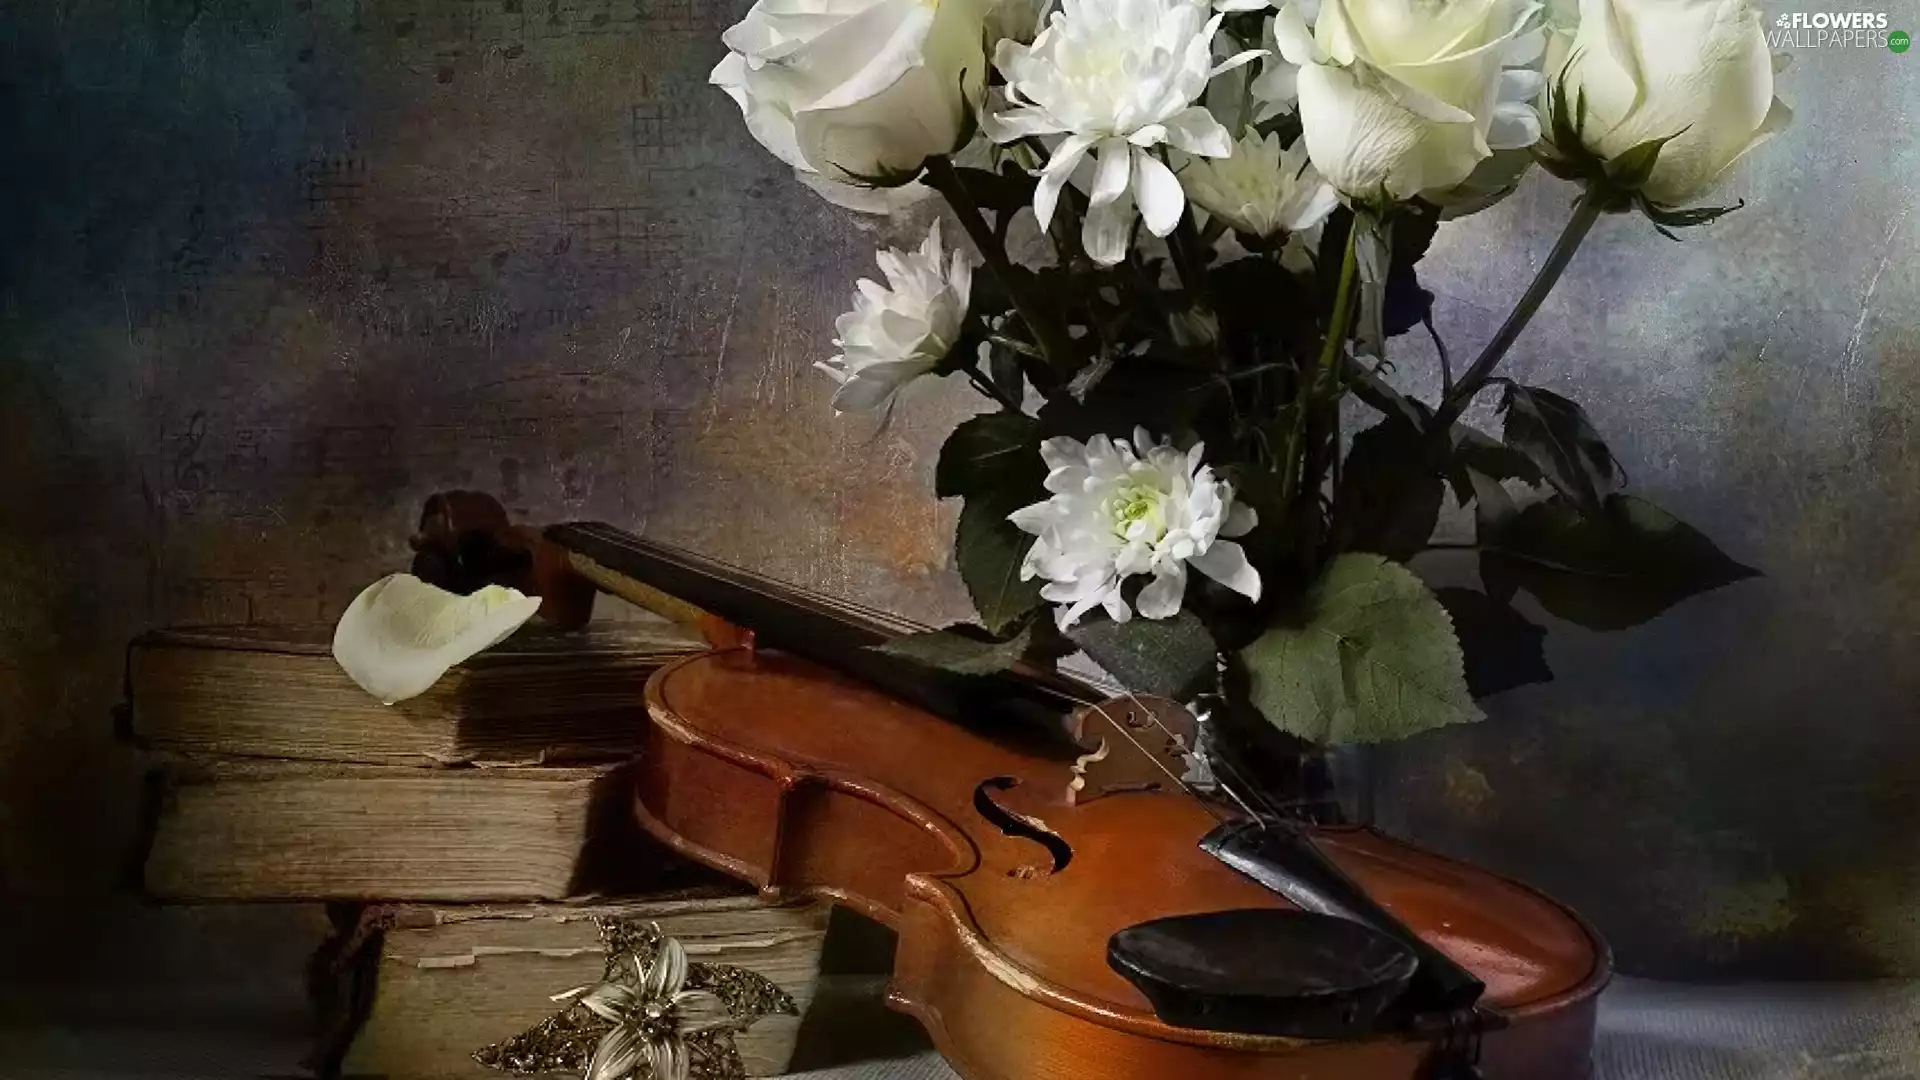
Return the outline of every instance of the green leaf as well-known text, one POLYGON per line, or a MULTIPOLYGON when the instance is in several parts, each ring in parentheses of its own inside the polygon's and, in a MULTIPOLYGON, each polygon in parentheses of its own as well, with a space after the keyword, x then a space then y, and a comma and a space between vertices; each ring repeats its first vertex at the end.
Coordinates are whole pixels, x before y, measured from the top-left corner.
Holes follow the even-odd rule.
POLYGON ((1038 489, 1047 472, 1039 452, 1039 429, 1034 420, 1020 413, 1002 411, 977 415, 957 425, 941 448, 935 472, 935 492, 940 498, 962 496, 1003 488, 1038 489))
POLYGON ((1564 497, 1556 496, 1509 515, 1482 517, 1480 535, 1482 578, 1492 595, 1510 595, 1518 587, 1530 592, 1550 614, 1595 630, 1618 629, 1641 624, 1689 597, 1760 573, 1726 556, 1702 533, 1641 498, 1616 494, 1606 499, 1599 515, 1584 515, 1564 497))
POLYGON ((1470 588, 1452 587, 1435 589, 1435 595, 1450 616, 1463 653, 1465 682, 1476 700, 1525 684, 1549 682, 1553 677, 1544 652, 1545 629, 1519 613, 1508 604, 1470 588))
POLYGON ((1454 490, 1458 506, 1464 507, 1474 498, 1475 490, 1468 472, 1473 471, 1495 481, 1517 479, 1530 484, 1539 484, 1543 478, 1540 468, 1525 454, 1468 425, 1457 424, 1452 432, 1453 446, 1448 469, 1448 479, 1454 490))
POLYGON ((955 168, 967 192, 982 209, 992 211, 995 216, 994 225, 996 234, 1003 242, 1013 217, 1019 210, 1032 202, 1037 179, 1010 160, 1002 163, 997 172, 968 167, 955 168))
POLYGON ((1003 345, 995 344, 989 347, 988 371, 992 384, 1007 399, 1014 402, 1023 402, 1025 395, 1024 373, 1021 364, 1021 357, 1014 350, 1003 345))
POLYGON ((1271 723, 1296 736, 1318 744, 1369 743, 1401 739, 1433 728, 1483 719, 1464 680, 1462 652, 1445 608, 1423 582, 1404 567, 1373 554, 1348 554, 1337 557, 1309 591, 1290 623, 1275 626, 1240 653, 1250 675, 1251 699, 1271 723))
POLYGON ((1635 145, 1608 162, 1606 168, 1609 181, 1615 187, 1622 190, 1636 190, 1645 185, 1651 176, 1661 151, 1667 143, 1681 133, 1677 132, 1672 135, 1650 139, 1635 145))
POLYGON ((1358 399, 1391 419, 1396 419, 1424 432, 1432 418, 1432 410, 1422 402, 1407 397, 1387 383, 1379 374, 1348 357, 1343 366, 1343 379, 1349 391, 1358 399))
POLYGON ((1391 416, 1355 435, 1335 494, 1331 539, 1336 551, 1372 551, 1396 560, 1406 560, 1424 548, 1432 535, 1444 495, 1444 481, 1426 465, 1424 434, 1411 425, 1391 416))
POLYGON ((1215 672, 1216 650, 1213 637, 1198 617, 1185 609, 1166 620, 1135 618, 1121 624, 1105 618, 1082 623, 1067 631, 1068 638, 1104 669, 1135 693, 1156 694, 1184 701, 1208 684, 1215 672))
POLYGON ((932 374, 943 376, 966 370, 977 364, 981 347, 987 340, 987 329, 979 319, 968 319, 964 324, 960 335, 936 366, 932 374))
POLYGON ((1634 203, 1655 225, 1657 231, 1668 238, 1677 241, 1681 239, 1670 230, 1677 228, 1693 228, 1712 223, 1721 217, 1744 207, 1744 200, 1739 200, 1733 206, 1685 208, 1662 207, 1653 203, 1642 195, 1635 195, 1634 203))
POLYGON ((1534 159, 1534 152, 1527 148, 1496 150, 1488 157, 1480 161, 1466 179, 1453 187, 1436 193, 1423 194, 1423 198, 1441 208, 1440 220, 1445 221, 1469 215, 1488 208, 1504 199, 1514 191, 1534 159))
POLYGON ((1603 499, 1617 490, 1622 481, 1614 456, 1579 405, 1550 391, 1509 383, 1501 407, 1505 415, 1504 442, 1531 459, 1549 484, 1590 514, 1598 512, 1603 499))
POLYGON ((948 628, 904 635, 871 647, 874 651, 935 669, 970 675, 985 675, 1005 671, 1024 658, 1032 643, 1030 625, 1006 641, 994 641, 982 628, 963 623, 948 628))
POLYGON ((1163 438, 1190 431, 1213 447, 1231 446, 1232 432, 1224 405, 1227 395, 1216 371, 1198 371, 1160 362, 1152 356, 1121 357, 1079 400, 1069 394, 1054 395, 1039 411, 1039 422, 1046 436, 1063 435, 1085 440, 1102 433, 1117 438, 1130 438, 1136 424, 1163 438))
POLYGON ((1004 634, 1041 603, 1039 580, 1021 581, 1020 567, 1035 538, 1005 520, 1010 513, 1045 496, 1025 488, 1001 488, 975 492, 965 498, 956 533, 956 563, 985 630, 996 636, 1004 634))

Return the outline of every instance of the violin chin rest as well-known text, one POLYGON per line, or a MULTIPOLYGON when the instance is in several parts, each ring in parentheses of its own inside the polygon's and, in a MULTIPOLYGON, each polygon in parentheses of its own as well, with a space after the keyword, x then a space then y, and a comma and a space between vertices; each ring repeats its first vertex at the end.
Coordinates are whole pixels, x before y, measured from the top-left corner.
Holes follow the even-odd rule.
POLYGON ((1123 929, 1108 939, 1107 963, 1146 995, 1160 1021, 1176 1027, 1243 1034, 1322 1039, 1361 1038, 1380 1032, 1382 1015, 1405 990, 1419 963, 1414 954, 1391 937, 1349 919, 1295 910, 1273 908, 1233 910, 1162 918, 1123 929))

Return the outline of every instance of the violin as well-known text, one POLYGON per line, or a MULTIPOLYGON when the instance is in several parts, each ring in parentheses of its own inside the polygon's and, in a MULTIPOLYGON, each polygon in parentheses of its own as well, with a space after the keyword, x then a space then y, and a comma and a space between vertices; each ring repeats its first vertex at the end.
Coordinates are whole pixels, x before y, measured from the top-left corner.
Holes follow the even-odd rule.
POLYGON ((887 1003, 919 1020, 952 1068, 969 1080, 1573 1080, 1588 1076, 1598 997, 1611 973, 1606 944, 1578 915, 1531 888, 1358 826, 1304 824, 1261 802, 1248 787, 1188 780, 1197 717, 1179 703, 1107 690, 1042 669, 974 676, 932 670, 872 648, 920 626, 854 605, 804 592, 598 524, 516 527, 488 496, 453 491, 429 499, 415 543, 415 574, 458 592, 500 582, 543 597, 542 615, 565 626, 586 621, 598 591, 618 596, 698 629, 713 648, 660 669, 646 687, 648 726, 634 769, 633 812, 646 831, 682 855, 777 896, 825 897, 890 926, 899 937, 887 1003))

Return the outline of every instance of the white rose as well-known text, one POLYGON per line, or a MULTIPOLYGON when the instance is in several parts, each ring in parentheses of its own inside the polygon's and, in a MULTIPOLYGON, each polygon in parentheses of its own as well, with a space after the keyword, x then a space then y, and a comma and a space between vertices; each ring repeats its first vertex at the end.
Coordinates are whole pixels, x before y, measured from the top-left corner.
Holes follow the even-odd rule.
POLYGON ((1548 52, 1549 102, 1563 92, 1566 109, 1584 92, 1586 113, 1580 136, 1588 151, 1608 161, 1649 140, 1671 137, 1660 149, 1652 173, 1640 190, 1655 204, 1674 207, 1716 179, 1749 150, 1786 127, 1792 112, 1773 95, 1773 69, 1760 14, 1748 0, 1582 0, 1580 27, 1571 39, 1555 34, 1548 52))
POLYGON ((958 340, 969 306, 971 269, 964 255, 956 250, 948 261, 943 252, 938 220, 917 252, 880 251, 875 258, 888 280, 888 288, 865 278, 858 282, 853 309, 835 320, 837 356, 814 365, 841 384, 832 404, 837 412, 866 411, 887 404, 907 383, 934 370, 958 340))
POLYGON ((1085 443, 1066 437, 1049 438, 1041 446, 1050 498, 1017 511, 1008 518, 1016 527, 1037 537, 1022 566, 1022 579, 1043 578, 1042 597, 1057 604, 1056 621, 1065 630, 1098 605, 1115 621, 1127 621, 1133 612, 1121 592, 1127 578, 1144 574, 1152 577, 1135 598, 1139 614, 1150 619, 1168 619, 1181 609, 1189 566, 1255 601, 1261 596, 1261 579, 1240 545, 1229 538, 1244 535, 1258 523, 1254 510, 1236 502, 1231 485, 1219 479, 1203 461, 1203 444, 1183 452, 1137 428, 1132 442, 1099 434, 1085 443))
MULTIPOLYGON (((754 138, 824 194, 841 202, 831 184, 858 186, 869 179, 916 175, 927 157, 957 150, 969 108, 978 107, 987 67, 982 39, 985 11, 981 0, 758 0, 743 20, 723 33, 730 54, 713 69, 710 79, 736 101, 754 138)), ((882 199, 870 209, 884 209, 897 200, 882 199)))
POLYGON ((1312 166, 1302 140, 1283 150, 1276 134, 1268 133, 1264 138, 1251 130, 1234 147, 1231 156, 1220 159, 1194 158, 1184 163, 1177 175, 1189 199, 1240 232, 1267 238, 1281 231, 1297 232, 1312 228, 1326 218, 1338 203, 1337 195, 1312 166))
POLYGON ((1539 73, 1526 67, 1539 58, 1540 35, 1531 31, 1540 5, 1529 0, 1322 0, 1310 31, 1299 0, 1292 0, 1276 19, 1275 36, 1285 60, 1300 67, 1297 77, 1298 106, 1308 150, 1317 169, 1348 197, 1405 199, 1461 183, 1495 150, 1528 147, 1540 137, 1539 119, 1531 104, 1543 84, 1539 73))

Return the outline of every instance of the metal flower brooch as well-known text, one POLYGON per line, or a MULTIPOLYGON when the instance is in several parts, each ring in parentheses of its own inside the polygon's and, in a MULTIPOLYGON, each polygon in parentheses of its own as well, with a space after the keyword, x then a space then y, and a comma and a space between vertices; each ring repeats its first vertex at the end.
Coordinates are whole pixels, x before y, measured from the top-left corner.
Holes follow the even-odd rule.
POLYGON ((479 1063, 520 1077, 560 1071, 583 1073, 585 1080, 741 1080, 747 1075, 733 1037, 766 1015, 799 1013, 791 997, 765 977, 739 967, 689 962, 684 946, 655 926, 605 918, 595 920, 608 956, 601 982, 550 995, 567 1006, 523 1033, 481 1049, 472 1056, 479 1063))

